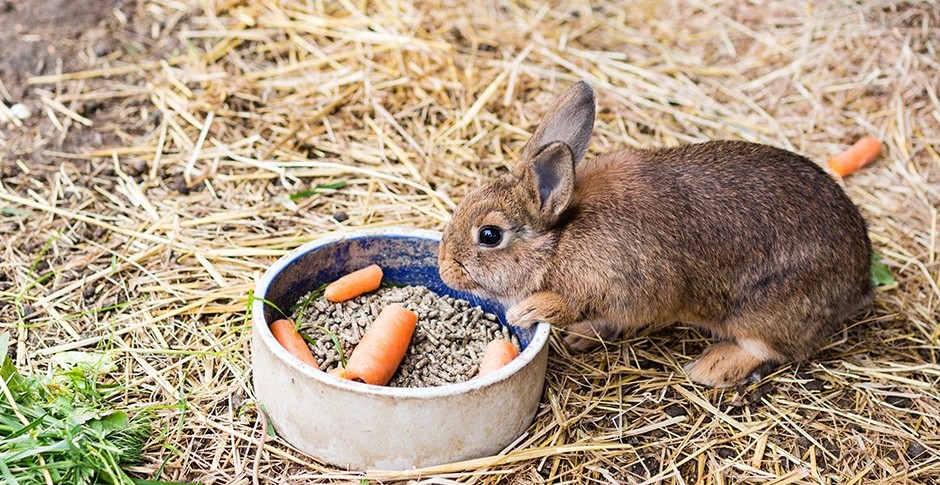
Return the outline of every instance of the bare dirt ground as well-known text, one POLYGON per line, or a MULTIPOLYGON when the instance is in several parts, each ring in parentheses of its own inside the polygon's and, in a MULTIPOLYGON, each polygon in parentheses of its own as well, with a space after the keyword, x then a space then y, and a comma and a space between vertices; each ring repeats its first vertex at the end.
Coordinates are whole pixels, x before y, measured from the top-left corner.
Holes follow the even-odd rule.
POLYGON ((0 328, 13 334, 12 358, 23 368, 42 373, 58 351, 111 351, 120 368, 105 378, 122 386, 109 397, 131 410, 151 409, 158 421, 144 464, 132 471, 141 478, 222 483, 386 482, 434 477, 437 483, 932 483, 940 476, 940 267, 936 237, 940 204, 940 10, 934 2, 719 2, 599 2, 568 5, 503 2, 216 1, 0 0, 0 102, 27 105, 31 118, 0 124, 0 328), (872 240, 898 283, 880 289, 874 307, 845 329, 813 362, 785 366, 759 383, 723 391, 691 385, 680 371, 708 339, 688 328, 635 337, 599 352, 573 356, 553 339, 549 374, 538 417, 517 447, 483 465, 471 462, 402 473, 346 472, 307 456, 277 438, 264 438, 253 401, 246 302, 255 279, 278 256, 325 233, 351 228, 394 225, 441 229, 454 203, 485 178, 510 167, 550 100, 576 79, 587 79, 598 89, 598 117, 592 155, 621 146, 657 146, 724 138, 752 140, 792 149, 821 163, 865 133, 881 137, 886 147, 878 162, 843 181, 869 223, 872 240), (291 199, 303 190, 340 180, 345 188, 291 199), (331 217, 340 210, 349 216, 342 224, 331 217))

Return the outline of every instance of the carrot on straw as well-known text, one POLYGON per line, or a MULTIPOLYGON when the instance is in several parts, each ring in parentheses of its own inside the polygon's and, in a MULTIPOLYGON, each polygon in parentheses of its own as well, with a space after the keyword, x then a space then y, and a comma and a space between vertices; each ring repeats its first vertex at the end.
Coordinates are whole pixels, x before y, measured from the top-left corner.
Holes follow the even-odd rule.
POLYGON ((372 264, 372 265, 350 273, 331 283, 324 289, 324 295, 330 302, 342 302, 379 288, 383 275, 382 269, 378 265, 372 264))
POLYGON ((880 152, 882 146, 880 141, 876 138, 872 136, 865 136, 859 140, 848 149, 839 155, 829 160, 829 168, 843 177, 844 177, 856 171, 874 160, 880 152))
POLYGON ((490 342, 485 348, 479 371, 478 376, 484 376, 494 372, 506 365, 519 355, 519 351, 511 341, 503 339, 498 339, 490 342))
POLYGON ((417 323, 417 315, 398 304, 393 303, 385 307, 361 339, 349 358, 345 370, 345 378, 352 380, 358 379, 370 384, 386 385, 396 371, 406 352, 417 323))
POLYGON ((279 343, 290 353, 302 361, 318 369, 320 368, 310 351, 302 337, 296 330, 293 322, 285 319, 281 319, 274 322, 270 325, 271 332, 279 343))

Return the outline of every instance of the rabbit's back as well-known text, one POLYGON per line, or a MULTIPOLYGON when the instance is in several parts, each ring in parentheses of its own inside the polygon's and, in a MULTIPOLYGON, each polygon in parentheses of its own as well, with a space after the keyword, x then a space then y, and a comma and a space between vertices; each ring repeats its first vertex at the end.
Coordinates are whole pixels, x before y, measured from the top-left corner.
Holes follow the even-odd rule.
POLYGON ((559 238, 559 278, 572 278, 579 264, 593 265, 605 276, 598 280, 612 288, 643 288, 644 294, 627 297, 652 302, 646 310, 665 320, 676 317, 701 323, 727 321, 736 312, 743 312, 766 287, 835 303, 839 310, 831 318, 840 321, 861 307, 871 290, 869 280, 870 244, 863 218, 836 182, 810 161, 786 150, 746 142, 719 141, 657 150, 616 152, 585 161, 578 167, 574 200, 559 238), (576 253, 590 246, 595 248, 579 257, 576 253))

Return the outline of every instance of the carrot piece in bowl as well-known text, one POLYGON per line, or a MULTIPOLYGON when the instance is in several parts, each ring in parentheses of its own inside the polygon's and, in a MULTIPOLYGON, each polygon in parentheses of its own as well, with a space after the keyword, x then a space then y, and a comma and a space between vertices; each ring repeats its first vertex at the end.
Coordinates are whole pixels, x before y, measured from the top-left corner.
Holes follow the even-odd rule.
POLYGON ((302 361, 320 370, 319 364, 316 361, 299 332, 295 331, 295 326, 292 321, 285 319, 281 319, 270 324, 270 329, 276 340, 290 353, 302 361))
POLYGON ((515 359, 521 353, 511 341, 503 339, 498 339, 490 342, 485 348, 478 376, 484 376, 495 372, 515 359))
POLYGON ((363 336, 349 358, 345 370, 345 378, 352 380, 360 380, 369 384, 386 385, 391 379, 403 359, 417 324, 417 315, 398 304, 393 303, 385 307, 363 336))
POLYGON ((324 291, 324 295, 330 302, 342 302, 371 291, 378 289, 381 283, 383 275, 383 270, 377 265, 374 264, 348 274, 329 284, 324 291))

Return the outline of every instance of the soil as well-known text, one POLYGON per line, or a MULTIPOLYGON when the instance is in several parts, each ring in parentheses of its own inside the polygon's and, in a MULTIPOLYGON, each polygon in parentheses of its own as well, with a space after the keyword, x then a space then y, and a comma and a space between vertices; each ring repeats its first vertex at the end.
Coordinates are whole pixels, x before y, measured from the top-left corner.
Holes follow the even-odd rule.
POLYGON ((113 16, 113 11, 124 3, 116 0, 47 0, 14 2, 10 0, 0 0, 0 77, 15 100, 21 98, 27 89, 26 80, 32 76, 54 73, 60 63, 63 70, 70 70, 80 63, 79 57, 87 47, 99 44, 98 52, 103 54, 111 33, 105 23, 105 19, 113 16))
MULTIPOLYGON (((99 99, 62 101, 66 107, 91 121, 92 126, 84 126, 56 113, 59 123, 53 123, 42 100, 103 90, 114 85, 114 80, 102 77, 71 84, 28 84, 31 77, 123 65, 135 62, 160 50, 173 48, 165 39, 151 39, 149 20, 139 12, 144 6, 133 0, 36 0, 22 1, 0 0, 0 80, 6 92, 0 91, 0 101, 7 106, 22 103, 32 114, 18 127, 0 122, 0 181, 8 188, 20 193, 54 185, 56 176, 63 170, 75 184, 90 188, 100 186, 109 187, 119 181, 108 159, 88 160, 70 156, 113 146, 125 145, 129 140, 153 131, 157 125, 143 113, 149 105, 146 94, 99 99)), ((125 172, 134 172, 130 166, 125 172)))

